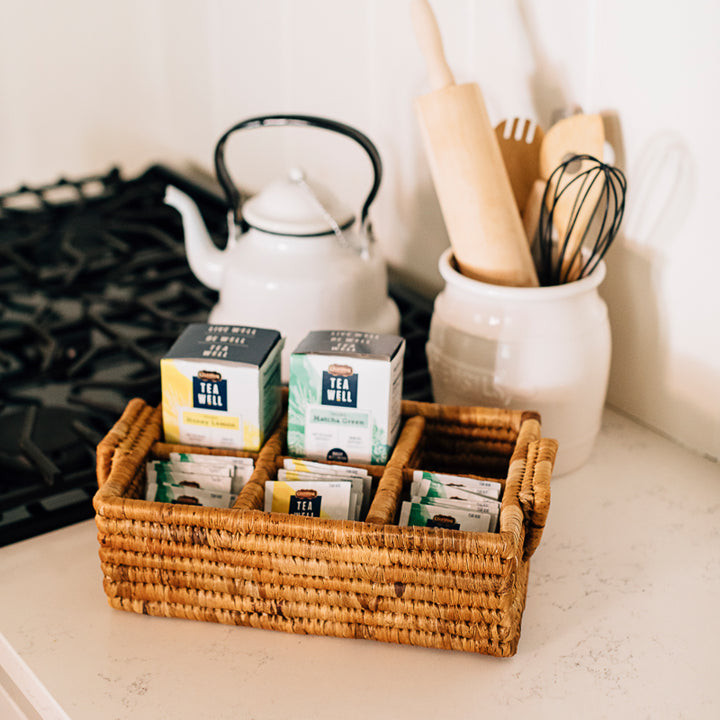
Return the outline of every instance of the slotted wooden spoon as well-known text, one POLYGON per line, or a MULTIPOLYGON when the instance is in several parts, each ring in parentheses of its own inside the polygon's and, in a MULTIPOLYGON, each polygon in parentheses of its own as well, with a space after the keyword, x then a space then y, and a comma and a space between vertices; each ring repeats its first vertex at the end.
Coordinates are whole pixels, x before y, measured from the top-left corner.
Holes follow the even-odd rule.
POLYGON ((540 176, 540 151, 544 135, 542 129, 534 122, 528 119, 513 118, 499 123, 495 129, 496 135, 518 208, 521 214, 524 210, 533 184, 540 176))

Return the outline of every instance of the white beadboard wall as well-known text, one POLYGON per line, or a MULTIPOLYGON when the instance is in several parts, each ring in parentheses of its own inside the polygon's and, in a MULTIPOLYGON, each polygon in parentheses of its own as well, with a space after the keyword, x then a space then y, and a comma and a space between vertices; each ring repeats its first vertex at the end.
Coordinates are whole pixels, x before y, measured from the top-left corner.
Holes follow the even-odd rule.
MULTIPOLYGON (((381 192, 372 211, 380 248, 390 264, 429 294, 442 287, 435 263, 448 243, 413 114, 412 98, 427 90, 425 69, 411 30, 408 0, 69 0, 62 3, 28 0, 22 3, 4 2, 0 38, 0 189, 103 171, 117 163, 131 176, 155 161, 196 165, 209 171, 215 140, 232 123, 253 115, 283 112, 320 114, 344 121, 368 133, 379 147, 385 169, 381 192)), ((630 187, 624 233, 611 250, 603 292, 610 309, 614 345, 609 402, 682 443, 714 458, 720 456, 720 244, 714 211, 720 197, 719 169, 720 3, 713 0, 433 0, 450 64, 458 80, 479 82, 493 121, 515 115, 530 116, 546 127, 555 113, 574 106, 606 115, 618 162, 627 172, 630 187)), ((239 185, 252 191, 296 164, 334 188, 339 196, 359 205, 371 179, 363 153, 346 140, 318 131, 272 129, 236 136, 228 153, 239 185)))

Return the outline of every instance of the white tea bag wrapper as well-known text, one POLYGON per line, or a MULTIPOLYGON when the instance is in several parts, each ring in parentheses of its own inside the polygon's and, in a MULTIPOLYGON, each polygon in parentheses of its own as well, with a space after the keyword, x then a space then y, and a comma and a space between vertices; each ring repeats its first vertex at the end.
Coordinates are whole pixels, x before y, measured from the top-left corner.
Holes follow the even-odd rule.
POLYGON ((497 530, 500 508, 500 502, 484 498, 479 498, 479 503, 462 500, 446 498, 420 497, 414 495, 409 501, 416 504, 451 508, 465 510, 473 512, 490 514, 490 521, 489 532, 496 532, 497 530))
POLYGON ((413 481, 411 487, 411 495, 423 497, 448 498, 453 498, 477 503, 484 500, 494 503, 499 503, 499 501, 488 498, 485 496, 466 490, 456 486, 439 483, 433 480, 424 479, 419 481, 413 481))
POLYGON ((232 479, 230 491, 234 493, 239 493, 251 476, 254 469, 254 460, 250 458, 243 458, 227 456, 216 456, 199 454, 175 453, 170 453, 170 462, 174 469, 189 473, 200 472, 206 474, 211 474, 223 472, 228 472, 232 479))
POLYGON ((453 484, 444 484, 428 478, 413 481, 410 495, 430 501, 453 501, 453 505, 464 505, 466 509, 478 512, 488 512, 492 515, 490 532, 495 532, 500 510, 500 501, 488 498, 482 495, 462 489, 453 484))
POLYGON ((478 532, 489 532, 491 517, 490 513, 479 513, 463 509, 421 504, 406 501, 402 503, 399 524, 401 526, 417 526, 433 528, 439 528, 478 532))
POLYGON ((214 475, 220 477, 231 477, 234 472, 234 466, 212 463, 208 463, 165 461, 154 460, 147 463, 148 469, 152 468, 159 472, 176 472, 186 474, 191 474, 214 475))
POLYGON ((255 466, 253 458, 247 457, 242 457, 196 453, 187 453, 171 452, 169 456, 171 462, 182 462, 206 464, 209 463, 223 465, 231 465, 235 467, 255 466))
POLYGON ((284 458, 283 465, 284 469, 308 472, 315 472, 326 475, 329 474, 341 477, 367 477, 368 473, 365 469, 346 465, 337 465, 313 461, 297 458, 284 458))
POLYGON ((232 477, 229 471, 209 473, 199 472, 184 472, 180 470, 175 470, 166 464, 151 461, 147 463, 146 473, 148 483, 164 483, 194 487, 220 492, 230 493, 232 489, 232 477))
POLYGON ((238 496, 228 493, 222 493, 190 487, 160 483, 148 483, 146 491, 146 500, 198 506, 225 508, 231 507, 238 496))
POLYGON ((413 471, 413 484, 422 482, 424 480, 438 483, 481 495, 496 500, 500 498, 502 491, 502 484, 495 481, 448 474, 437 473, 419 470, 413 471))
POLYGON ((288 480, 292 481, 309 480, 315 479, 319 481, 332 482, 350 482, 353 491, 362 496, 364 489, 364 483, 363 478, 357 477, 344 477, 333 475, 325 475, 313 472, 304 472, 282 468, 278 470, 278 480, 288 480))

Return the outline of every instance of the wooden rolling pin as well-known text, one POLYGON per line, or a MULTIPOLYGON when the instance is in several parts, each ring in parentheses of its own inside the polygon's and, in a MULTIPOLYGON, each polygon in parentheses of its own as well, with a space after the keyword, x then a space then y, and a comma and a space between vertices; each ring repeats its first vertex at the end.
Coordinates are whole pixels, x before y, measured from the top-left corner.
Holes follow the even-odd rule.
POLYGON ((495 284, 519 286, 538 286, 538 280, 519 213, 494 130, 491 125, 479 87, 474 83, 456 85, 445 58, 438 26, 427 0, 413 0, 412 15, 416 35, 427 64, 432 92, 416 99, 416 108, 429 160, 434 183, 457 264, 462 273, 472 278, 495 284))

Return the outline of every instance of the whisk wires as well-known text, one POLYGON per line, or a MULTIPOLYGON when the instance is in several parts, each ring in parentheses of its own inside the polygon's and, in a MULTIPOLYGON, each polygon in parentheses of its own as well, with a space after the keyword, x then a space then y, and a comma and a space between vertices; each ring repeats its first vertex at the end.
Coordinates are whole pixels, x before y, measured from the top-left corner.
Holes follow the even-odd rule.
POLYGON ((619 231, 625 207, 626 179, 622 171, 599 160, 592 155, 572 155, 555 169, 548 180, 541 208, 536 240, 535 254, 538 276, 542 285, 556 285, 577 280, 590 274, 596 269, 619 231))

